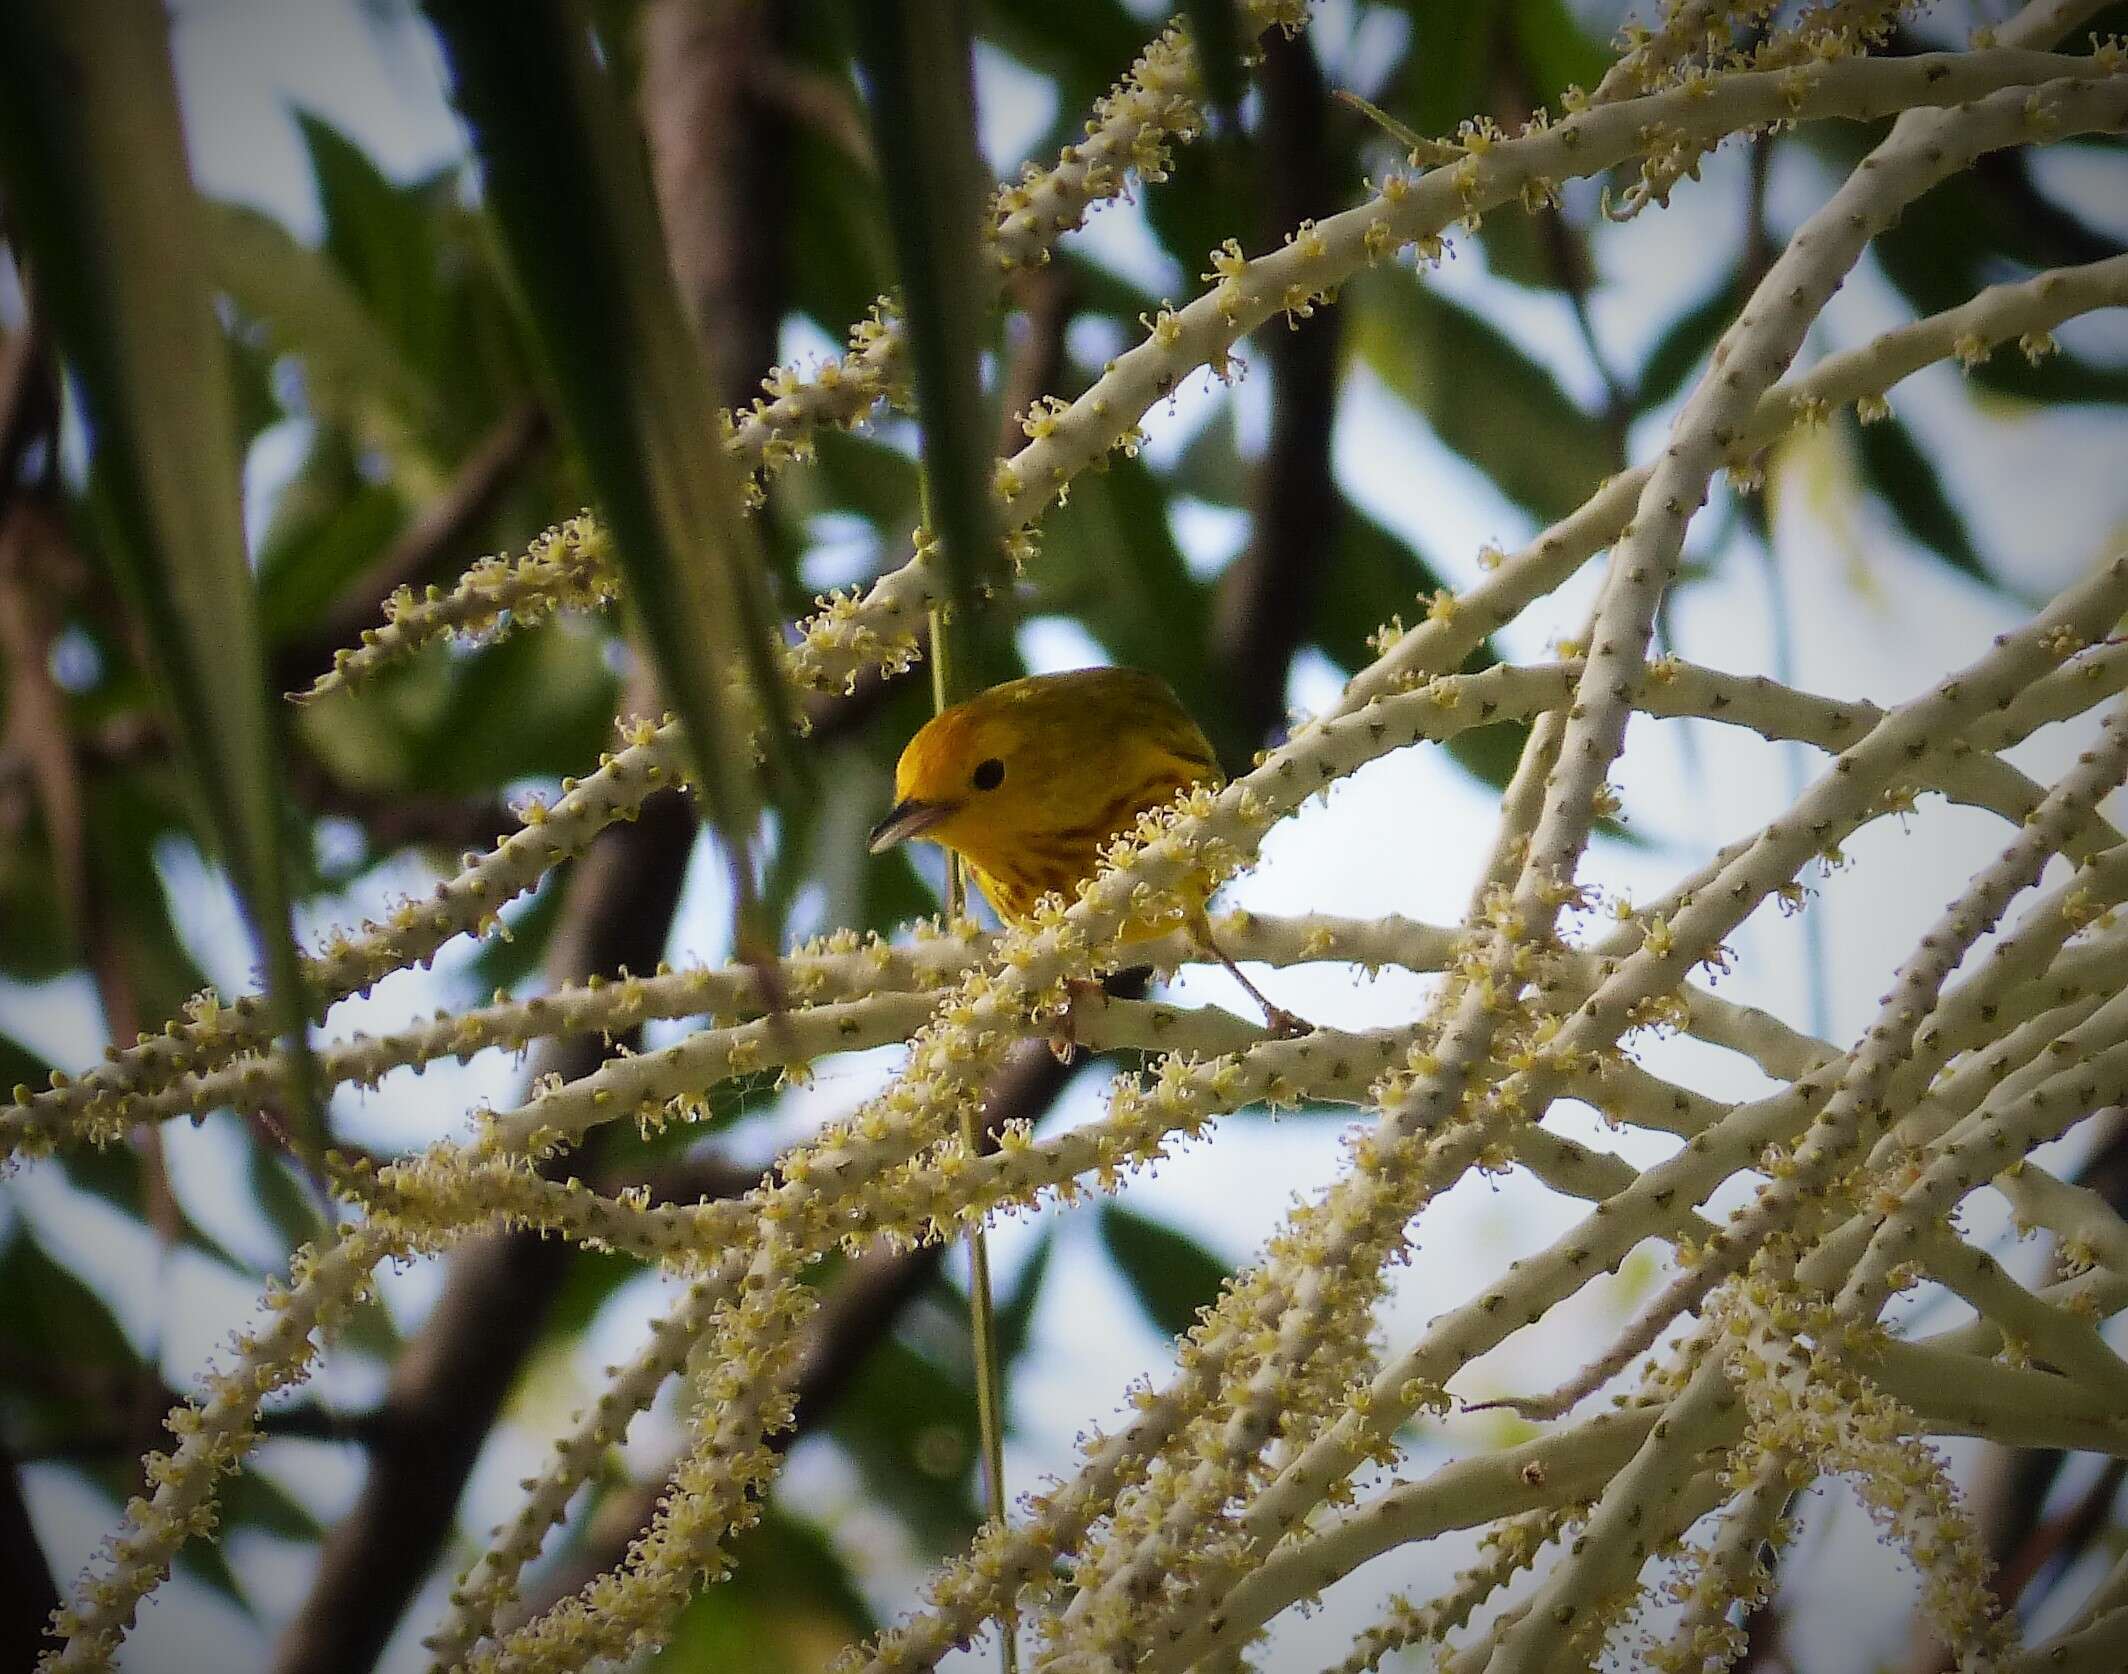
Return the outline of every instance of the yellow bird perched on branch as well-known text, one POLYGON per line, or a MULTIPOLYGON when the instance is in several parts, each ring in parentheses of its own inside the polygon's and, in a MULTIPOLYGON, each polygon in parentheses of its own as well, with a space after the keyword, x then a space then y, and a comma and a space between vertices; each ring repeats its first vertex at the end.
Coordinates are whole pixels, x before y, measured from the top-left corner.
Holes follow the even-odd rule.
MULTIPOLYGON (((1188 786, 1224 784, 1212 746, 1165 682, 1154 674, 1127 668, 1097 668, 1022 678, 995 686, 934 716, 911 739, 896 764, 895 805, 869 835, 872 853, 919 836, 959 854, 1003 921, 1024 926, 1042 896, 1055 891, 1070 901, 1078 884, 1095 876, 1105 845, 1188 786)), ((1183 888, 1173 913, 1126 923, 1122 941, 1148 940, 1180 925, 1206 955, 1226 968, 1259 1005, 1274 1031, 1304 1033, 1309 1026, 1265 997, 1214 941, 1204 906, 1208 890, 1183 888)))

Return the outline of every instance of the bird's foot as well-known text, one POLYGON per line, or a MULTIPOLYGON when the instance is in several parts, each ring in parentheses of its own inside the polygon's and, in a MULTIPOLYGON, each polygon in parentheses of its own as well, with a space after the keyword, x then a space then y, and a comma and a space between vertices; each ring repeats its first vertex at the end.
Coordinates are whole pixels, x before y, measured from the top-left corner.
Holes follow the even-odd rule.
POLYGON ((1266 1025, 1274 1037, 1284 1039, 1296 1039, 1314 1032, 1315 1026, 1303 1018, 1276 1005, 1264 1005, 1266 1025))
POLYGON ((1048 1041, 1051 1052, 1062 1064, 1071 1065, 1083 1055, 1078 1039, 1078 1011, 1082 1002, 1089 1003, 1107 997, 1100 981, 1085 979, 1069 979, 1066 984, 1066 1004, 1048 1041))

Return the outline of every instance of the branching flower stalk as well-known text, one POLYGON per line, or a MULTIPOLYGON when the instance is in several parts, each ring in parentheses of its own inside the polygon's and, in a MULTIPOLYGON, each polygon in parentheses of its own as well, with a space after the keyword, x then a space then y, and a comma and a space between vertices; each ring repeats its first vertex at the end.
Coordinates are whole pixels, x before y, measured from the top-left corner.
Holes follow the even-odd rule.
MULTIPOLYGON (((342 999, 397 968, 426 960, 455 935, 492 930, 499 908, 584 848, 605 825, 635 816, 647 795, 679 781, 676 733, 637 721, 624 728, 624 745, 582 784, 567 784, 554 808, 537 801, 525 805, 526 828, 437 888, 425 904, 402 903, 388 917, 331 939, 310 972, 312 992, 342 999)), ((1770 391, 1727 462, 1742 463, 1796 422, 1809 422, 1850 401, 1866 414, 1894 382, 1943 358, 1975 362, 1997 344, 2029 338, 2091 309, 2128 304, 2128 264, 2117 258, 1986 290, 1973 301, 1833 356, 1792 385, 1770 391)), ((187 1019, 114 1055, 108 1065, 40 1090, 16 1088, 13 1108, 0 1109, 0 1146, 35 1152, 70 1132, 99 1143, 116 1138, 144 1113, 130 1112, 129 1094, 148 1092, 254 1053, 270 1039, 266 1023, 249 996, 227 1004, 209 992, 194 1002, 187 1019)), ((1639 468, 1614 478, 1583 507, 1470 590, 1409 631, 1389 636, 1379 661, 1352 681, 1341 709, 1457 665, 1485 636, 1566 579, 1625 524, 1647 472, 1639 468)), ((812 973, 800 963, 788 982, 802 998, 812 973)), ((201 1108, 189 1100, 172 1106, 172 1113, 201 1108)), ((254 1091, 269 1087, 250 1071, 254 1091)))
MULTIPOLYGON (((1194 140, 1203 126, 1194 44, 1179 20, 1169 25, 1093 111, 1082 139, 1067 147, 1048 168, 1028 164, 1018 179, 998 186, 983 230, 998 278, 1046 263, 1057 243, 1100 205, 1124 195, 1134 180, 1150 184, 1166 179, 1173 146, 1194 140)), ((606 532, 587 511, 542 535, 521 557, 484 559, 449 590, 433 587, 420 597, 402 587, 387 601, 384 625, 364 631, 359 646, 337 653, 332 668, 303 695, 308 700, 357 683, 441 637, 494 635, 530 625, 559 611, 602 609, 618 596, 620 582, 606 532)), ((850 330, 845 353, 807 372, 778 365, 762 379, 762 394, 741 412, 721 414, 725 446, 748 477, 753 505, 763 503, 766 479, 790 463, 811 458, 814 434, 824 429, 854 429, 883 405, 905 399, 905 331, 894 300, 883 298, 850 330)), ((1253 37, 1273 28, 1296 32, 1306 20, 1307 0, 1242 0, 1243 30, 1253 37)))
MULTIPOLYGON (((1511 949, 1545 945, 1560 909, 1576 896, 1571 880, 1594 817, 1595 794, 1620 746, 1631 695, 1641 679, 1657 598, 1681 550, 1685 523, 1702 500, 1722 448, 1801 342, 1802 332, 1881 219, 1956 165, 1932 138, 1902 154, 1896 135, 1881 173, 1861 171, 1788 247, 1758 292, 1785 305, 1754 316, 1749 309, 1716 352, 1716 369, 1680 416, 1671 446, 1643 489, 1636 519, 1613 556, 1575 711, 1571 714, 1527 862, 1495 945, 1511 949)), ((1239 1485, 1235 1458, 1252 1456, 1262 1437, 1245 1446, 1256 1415, 1274 1406, 1291 1418, 1285 1367, 1317 1346, 1305 1328, 1268 1359, 1225 1432, 1155 1530, 1141 1537, 1131 1563, 1110 1573, 1074 1607, 1090 1639, 1123 1666, 1129 1656, 1117 1633, 1145 1634, 1129 1608, 1136 1576, 1172 1572, 1175 1556, 1168 1544, 1183 1530, 1203 1523, 1239 1485), (1099 1623, 1087 1602, 1098 1597, 1111 1604, 1110 1623, 1099 1623)), ((1404 1140, 1419 1126, 1443 1122, 1456 1106, 1452 1096, 1490 1048, 1495 1003, 1524 980, 1497 957, 1447 1024, 1413 1094, 1417 1112, 1385 1118, 1385 1139, 1404 1140)), ((1312 1320, 1321 1291, 1367 1244, 1334 1242, 1297 1244, 1291 1259, 1296 1315, 1312 1320)), ((1954 120, 1959 136, 1979 145, 1999 129, 2004 144, 2021 133, 2027 118, 2022 104, 1983 100, 1954 120)), ((1477 1160, 1484 1142, 1467 1140, 1454 1172, 1477 1160)), ((1577 1020, 1599 1015, 1600 996, 1586 1004, 1577 1020)), ((1718 939, 1718 933, 1683 945, 1704 949, 1718 939)), ((1353 1222, 1355 1239, 1369 1220, 1362 1211, 1353 1222)), ((1367 1179, 1365 1158, 1347 1182, 1367 1179)), ((1527 1110, 1532 1102, 1518 1095, 1510 1109, 1527 1110)), ((1571 1026, 1548 1052, 1564 1050, 1571 1026)))

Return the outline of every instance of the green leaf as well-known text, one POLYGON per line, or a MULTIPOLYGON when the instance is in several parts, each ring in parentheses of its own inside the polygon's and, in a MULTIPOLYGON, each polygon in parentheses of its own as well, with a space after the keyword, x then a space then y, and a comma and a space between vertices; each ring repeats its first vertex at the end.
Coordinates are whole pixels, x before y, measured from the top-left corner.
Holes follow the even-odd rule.
POLYGON ((1168 488, 1218 506, 1241 507, 1247 506, 1252 478, 1250 465, 1240 451, 1235 420, 1230 406, 1223 405, 1187 445, 1166 478, 1168 488))
POLYGON ((1549 523, 1577 508, 1612 468, 1611 442, 1601 421, 1584 411, 1503 332, 1409 273, 1383 268, 1362 272, 1347 289, 1348 339, 1367 365, 1422 416, 1445 444, 1485 472, 1504 495, 1549 523))
POLYGON ((291 1118, 300 1144, 315 1149, 319 1131, 298 952, 291 935, 274 723, 270 715, 252 579, 246 558, 230 354, 213 310, 203 218, 188 175, 161 9, 149 0, 28 0, 0 9, 0 55, 9 83, 0 96, 0 153, 13 217, 85 422, 110 558, 144 630, 145 643, 210 824, 260 943, 281 1028, 297 1044, 300 1066, 291 1118))
POLYGON ((992 476, 994 425, 981 387, 980 360, 994 306, 985 284, 979 219, 986 190, 975 139, 971 46, 966 6, 954 4, 886 4, 856 0, 857 39, 867 84, 873 145, 882 169, 885 210, 896 253, 920 430, 928 524, 936 536, 942 610, 933 616, 936 687, 944 702, 992 683, 1000 671, 976 615, 978 599, 1001 581, 992 476))
POLYGON ((7 1093, 17 1085, 44 1086, 53 1067, 39 1055, 11 1035, 0 1031, 0 1093, 7 1093))
POLYGON ((1950 500, 1933 466, 1908 429, 1897 418, 1888 417, 1866 424, 1854 423, 1851 413, 1846 417, 1856 436, 1862 476, 1907 532, 1955 569, 2000 592, 2005 586, 1989 569, 1975 545, 1964 520, 1950 500))
MULTIPOLYGON (((2105 259, 2120 253, 2120 243, 2038 189, 2022 155, 2007 151, 1982 158, 1974 169, 1947 178, 1902 211, 1899 221, 1880 235, 1871 248, 1885 273, 1919 313, 1933 313, 1961 305, 1983 287, 2051 268, 2105 259)), ((1968 374, 1980 387, 2038 402, 2128 404, 2128 369, 2093 363, 2071 353, 2052 354, 2035 365, 2019 353, 1999 350, 1968 374)), ((1811 124, 1808 141, 1847 167, 1870 141, 1870 130, 1847 124, 1811 124)), ((2128 170, 2116 165, 2117 175, 2128 181, 2128 170)))
POLYGON ((1982 389, 2011 398, 2043 404, 2128 405, 2128 367, 2101 365, 2064 349, 2049 353, 2035 361, 2011 345, 2000 347, 1967 374, 1982 389))
POLYGON ((731 861, 742 947, 750 956, 766 949, 747 858, 761 808, 754 753, 757 740, 780 758, 787 756, 787 694, 773 661, 764 572, 732 463, 720 445, 712 376, 675 296, 635 132, 577 8, 559 0, 521 7, 506 30, 480 0, 429 0, 427 10, 446 48, 456 101, 474 137, 488 207, 508 254, 530 327, 615 540, 635 624, 685 730, 696 780, 731 861), (554 247, 556 227, 570 229, 566 250, 554 247))
POLYGON ((307 1542, 318 1540, 323 1528, 309 1510, 268 1477, 247 1468, 225 1482, 220 1497, 222 1526, 227 1530, 252 1530, 290 1541, 307 1542))
POLYGON ((1570 85, 1593 91, 1607 71, 1612 57, 1603 44, 1589 35, 1565 0, 1510 0, 1509 25, 1521 64, 1537 97, 1546 104, 1555 104, 1570 85))
POLYGON ((859 742, 828 748, 821 764, 822 781, 837 786, 836 797, 803 799, 803 805, 784 811, 785 824, 767 893, 772 904, 784 912, 801 890, 816 884, 826 891, 825 920, 829 926, 886 931, 937 909, 937 904, 901 849, 874 856, 866 843, 867 831, 893 801, 893 767, 859 742))
POLYGON ((1660 405, 1675 395, 1698 367, 1743 304, 1741 278, 1733 273, 1713 291, 1676 318, 1657 340, 1641 371, 1634 399, 1635 410, 1642 411, 1660 405))
POLYGON ((111 1311, 91 1288, 49 1255, 26 1229, 19 1226, 0 1248, 0 1292, 9 1302, 0 1312, 0 1332, 30 1361, 73 1371, 129 1369, 137 1364, 137 1357, 111 1311))
MULTIPOLYGON (((362 148, 322 120, 306 112, 295 113, 316 186, 324 225, 322 256, 352 292, 357 305, 396 347, 409 376, 419 377, 416 367, 432 375, 450 358, 449 292, 438 284, 441 243, 436 209, 440 187, 426 182, 404 187, 386 177, 362 148)), ((318 280, 306 281, 304 294, 321 299, 318 280)))
POLYGON ((313 630, 335 599, 384 554, 405 523, 405 507, 398 493, 362 479, 344 437, 321 431, 303 466, 283 494, 260 544, 258 571, 262 630, 270 644, 313 630))
POLYGON ((562 773, 594 756, 610 741, 617 695, 615 678, 602 653, 602 637, 566 620, 511 637, 454 666, 451 692, 433 733, 424 736, 408 786, 438 794, 468 796, 490 794, 519 779, 562 773))
POLYGON ((586 1330, 601 1307, 624 1284, 647 1271, 643 1262, 622 1252, 581 1247, 572 1252, 568 1270, 547 1317, 546 1331, 562 1342, 573 1341, 586 1330))
POLYGON ((1375 657, 1368 638, 1394 616, 1410 624, 1419 619, 1423 601, 1445 585, 1432 565, 1405 541, 1348 501, 1339 512, 1339 538, 1325 582, 1317 591, 1310 638, 1348 675, 1366 667, 1375 657))
POLYGON ((861 318, 893 280, 893 256, 876 177, 854 165, 844 149, 806 123, 794 129, 787 164, 790 171, 789 218, 785 233, 794 302, 829 338, 839 341, 852 322, 861 318))
POLYGON ((1151 669, 1163 675, 1189 711, 1208 727, 1225 704, 1204 654, 1209 634, 1210 589, 1190 575, 1168 526, 1166 498, 1158 481, 1141 460, 1117 456, 1104 471, 1084 475, 1073 484, 1071 497, 1045 520, 1041 563, 1033 572, 1036 609, 1074 616, 1118 664, 1151 669))
POLYGON ((1045 1229, 1022 1265, 1012 1292, 999 1303, 997 1310, 998 1341, 1001 1365, 1012 1365, 1029 1343, 1034 1315, 1053 1258, 1055 1241, 1053 1232, 1045 1229))
POLYGON ((209 202, 201 206, 211 280, 243 314, 261 325, 272 349, 302 361, 309 408, 397 460, 410 455, 425 471, 434 467, 418 437, 437 422, 436 395, 360 297, 320 252, 301 245, 279 222, 245 207, 209 202))
POLYGON ((1204 105, 1216 124, 1214 132, 1239 133, 1239 108, 1244 88, 1241 37, 1233 0, 1183 0, 1183 14, 1187 20, 1204 93, 1204 105))
POLYGON ((1101 1239, 1154 1328, 1168 1337, 1178 1337, 1195 1327, 1199 1310, 1214 1303, 1230 1270, 1223 1260, 1174 1228, 1110 1201, 1103 1201, 1097 1221, 1101 1239))
POLYGON ((1112 87, 1145 48, 1149 25, 1117 0, 1073 0, 1069 6, 1028 5, 989 0, 982 6, 981 35, 1056 84, 1058 103, 1056 140, 1076 139, 1083 114, 1112 87))
POLYGON ((770 494, 799 516, 834 510, 855 515, 873 525, 882 541, 894 544, 893 562, 899 563, 906 554, 900 544, 921 519, 919 467, 906 454, 871 437, 825 429, 814 437, 816 456, 812 469, 782 472, 772 480, 770 494))
POLYGON ((248 1170, 252 1194, 261 1212, 274 1227, 284 1250, 291 1252, 303 1244, 324 1235, 328 1230, 317 1208, 282 1157, 256 1145, 249 1151, 248 1170))
POLYGON ((1473 89, 1482 88, 1501 11, 1491 0, 1409 0, 1406 8, 1413 21, 1413 39, 1397 88, 1382 101, 1389 111, 1424 137, 1446 137, 1473 108, 1473 89))
POLYGON ((866 1478, 869 1491, 904 1518, 918 1542, 930 1551, 954 1550, 966 1540, 980 1518, 971 1494, 977 1472, 977 1418, 974 1386, 965 1374, 951 1375, 900 1339, 891 1337, 868 1358, 835 1408, 830 1429, 866 1478))
POLYGON ((808 1674, 830 1665, 839 1651, 871 1630, 874 1621, 857 1585, 831 1541, 817 1528, 771 1506, 732 1545, 733 1572, 724 1582, 699 1592, 675 1621, 669 1641, 645 1666, 653 1674, 705 1674, 717 1670, 747 1670, 749 1674, 808 1674))
POLYGON ((0 972, 18 980, 34 982, 58 977, 77 966, 78 952, 61 890, 54 887, 55 863, 49 838, 40 821, 15 834, 0 847, 0 972))

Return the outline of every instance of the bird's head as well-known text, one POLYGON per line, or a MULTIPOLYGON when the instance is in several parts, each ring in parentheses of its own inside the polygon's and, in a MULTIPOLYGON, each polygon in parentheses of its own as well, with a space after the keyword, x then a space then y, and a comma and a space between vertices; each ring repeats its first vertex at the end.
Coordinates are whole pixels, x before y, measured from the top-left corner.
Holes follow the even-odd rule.
POLYGON ((984 838, 1007 839, 1016 831, 1038 828, 1045 750, 1038 733, 1039 717, 1026 713, 1026 705, 995 701, 987 694, 934 716, 909 740, 896 765, 894 805, 870 834, 870 850, 876 854, 906 839, 921 837, 972 854, 984 848, 984 838))

